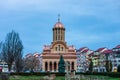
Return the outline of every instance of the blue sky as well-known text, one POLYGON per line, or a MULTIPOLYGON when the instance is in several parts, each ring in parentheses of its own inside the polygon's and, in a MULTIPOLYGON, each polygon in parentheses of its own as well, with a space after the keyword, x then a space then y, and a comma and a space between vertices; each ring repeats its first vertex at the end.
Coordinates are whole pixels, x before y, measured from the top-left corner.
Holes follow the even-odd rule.
POLYGON ((61 16, 61 21, 64 25, 66 29, 66 41, 68 45, 73 45, 78 49, 82 47, 86 46, 93 50, 95 50, 101 47, 113 48, 114 47, 119 44, 120 44, 120 0, 0 0, 0 41, 4 41, 6 34, 14 30, 19 33, 19 34, 24 46, 24 55, 28 53, 40 52, 41 54, 43 47, 43 45, 50 44, 51 44, 52 40, 52 29, 54 25, 57 21, 57 15, 60 14, 61 16))

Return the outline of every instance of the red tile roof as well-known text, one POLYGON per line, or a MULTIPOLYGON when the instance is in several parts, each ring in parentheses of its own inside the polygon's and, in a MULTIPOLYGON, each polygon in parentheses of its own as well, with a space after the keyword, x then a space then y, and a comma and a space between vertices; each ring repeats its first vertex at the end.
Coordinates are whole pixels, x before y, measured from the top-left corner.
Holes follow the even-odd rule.
POLYGON ((90 56, 94 55, 94 51, 93 51, 89 53, 88 56, 90 56))
POLYGON ((88 49, 86 49, 81 52, 83 53, 85 53, 90 50, 88 49))
POLYGON ((101 53, 103 54, 107 54, 112 53, 112 50, 108 49, 110 50, 106 50, 101 53))
POLYGON ((96 52, 103 51, 101 50, 105 49, 105 47, 101 48, 100 48, 96 50, 96 52))
POLYGON ((79 49, 81 51, 86 48, 88 47, 83 47, 79 49))
POLYGON ((120 45, 118 45, 114 48, 120 48, 120 45))
POLYGON ((0 67, 1 70, 3 68, 1 67, 0 67))

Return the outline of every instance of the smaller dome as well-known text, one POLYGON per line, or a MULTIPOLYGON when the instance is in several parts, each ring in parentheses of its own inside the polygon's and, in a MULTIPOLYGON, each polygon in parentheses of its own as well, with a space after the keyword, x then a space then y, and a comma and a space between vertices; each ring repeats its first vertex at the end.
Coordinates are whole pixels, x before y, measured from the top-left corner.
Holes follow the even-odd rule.
POLYGON ((58 21, 54 26, 54 28, 64 28, 64 25, 60 22, 58 21))

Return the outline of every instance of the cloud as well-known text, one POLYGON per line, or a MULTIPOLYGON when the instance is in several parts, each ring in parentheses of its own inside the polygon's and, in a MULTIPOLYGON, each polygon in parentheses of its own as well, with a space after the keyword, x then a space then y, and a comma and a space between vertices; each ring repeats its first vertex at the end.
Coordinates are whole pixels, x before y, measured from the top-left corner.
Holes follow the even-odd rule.
POLYGON ((109 47, 107 46, 111 47, 112 46, 113 49, 113 44, 116 44, 114 43, 119 44, 120 42, 120 38, 118 37, 120 34, 120 32, 106 33, 100 33, 96 34, 84 32, 85 33, 70 31, 72 32, 67 32, 66 39, 67 37, 66 42, 67 40, 68 44, 72 45, 73 42, 77 48, 81 48, 79 47, 82 46, 80 47, 85 46, 92 48, 94 47, 95 50, 96 46, 99 47, 109 47), (111 46, 109 46, 110 44, 111 46), (103 46, 100 46, 101 45, 103 46))
POLYGON ((117 42, 116 44, 119 44, 120 39, 118 36, 120 35, 119 31, 120 21, 120 1, 118 0, 0 0, 0 30, 1 34, 0 35, 1 39, 3 39, 4 35, 9 32, 13 29, 19 32, 24 43, 26 48, 25 52, 29 51, 36 51, 42 48, 43 45, 51 43, 52 36, 52 28, 57 19, 56 20, 56 16, 59 12, 62 16, 62 21, 66 28, 66 41, 70 44, 74 44, 80 47, 81 45, 84 46, 84 45, 91 46, 89 45, 96 47, 96 42, 97 44, 98 42, 97 47, 105 44, 106 43, 110 44, 110 43, 117 42), (33 50, 29 49, 32 48, 33 46, 33 50), (34 44, 34 46, 30 45, 34 44))
POLYGON ((12 11, 16 13, 24 13, 29 14, 35 12, 49 13, 53 14, 57 14, 59 13, 69 15, 67 14, 74 16, 74 15, 81 16, 94 16, 101 19, 109 22, 118 23, 120 22, 119 17, 120 19, 120 1, 118 0, 78 0, 80 1, 76 0, 72 1, 66 0, 28 0, 30 1, 26 0, 1 0, 0 3, 1 7, 0 9, 4 11, 9 11, 11 13, 10 11, 12 11))

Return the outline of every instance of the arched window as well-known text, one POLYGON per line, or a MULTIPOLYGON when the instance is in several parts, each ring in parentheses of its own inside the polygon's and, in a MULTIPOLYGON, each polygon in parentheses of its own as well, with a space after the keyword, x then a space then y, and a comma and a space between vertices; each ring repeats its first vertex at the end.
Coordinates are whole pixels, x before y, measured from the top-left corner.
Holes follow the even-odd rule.
POLYGON ((72 62, 72 70, 74 70, 74 62, 72 62))
POLYGON ((63 47, 61 47, 61 51, 63 51, 63 47))
POLYGON ((57 65, 55 61, 54 63, 54 71, 56 71, 56 70, 57 65))
POLYGON ((45 71, 48 71, 48 64, 49 63, 45 62, 45 71))
POLYGON ((56 33, 57 35, 57 31, 56 29, 56 33))
POLYGON ((56 35, 56 39, 57 41, 57 37, 56 35))
POLYGON ((58 48, 59 47, 56 47, 56 52, 58 48))
POLYGON ((50 64, 50 71, 52 71, 52 62, 50 62, 49 66, 50 64))
POLYGON ((58 37, 58 40, 60 40, 60 34, 58 37))
POLYGON ((68 71, 70 71, 70 62, 68 60, 68 71))
POLYGON ((59 50, 60 52, 60 45, 58 45, 59 50))
POLYGON ((62 37, 61 35, 61 39, 62 41, 62 37))
POLYGON ((60 29, 58 29, 58 34, 60 34, 60 29))

